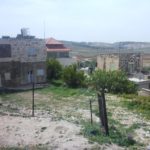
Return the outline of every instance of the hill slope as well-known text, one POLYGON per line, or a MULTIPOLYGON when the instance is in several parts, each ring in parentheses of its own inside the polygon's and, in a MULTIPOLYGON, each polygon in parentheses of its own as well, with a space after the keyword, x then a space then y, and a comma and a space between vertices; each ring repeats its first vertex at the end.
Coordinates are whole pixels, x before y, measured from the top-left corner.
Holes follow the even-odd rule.
POLYGON ((63 42, 65 46, 70 48, 72 50, 71 53, 72 56, 78 55, 89 56, 94 56, 101 53, 116 53, 121 52, 119 53, 128 52, 139 52, 150 53, 150 43, 146 42, 121 42, 111 43, 93 42, 82 42, 64 41, 60 41, 63 42))

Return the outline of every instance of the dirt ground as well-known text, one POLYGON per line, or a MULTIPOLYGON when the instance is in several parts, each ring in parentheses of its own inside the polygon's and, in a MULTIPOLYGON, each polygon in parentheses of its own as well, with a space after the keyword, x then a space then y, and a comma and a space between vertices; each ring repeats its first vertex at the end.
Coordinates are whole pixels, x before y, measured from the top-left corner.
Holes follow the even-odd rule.
MULTIPOLYGON (((10 95, 3 100, 0 97, 0 150, 3 147, 9 148, 14 147, 30 149, 30 147, 35 147, 35 150, 39 146, 43 146, 42 150, 43 149, 56 150, 86 150, 90 149, 105 150, 119 150, 126 149, 115 144, 105 144, 101 145, 97 143, 92 143, 87 140, 81 133, 82 126, 78 122, 79 118, 80 119, 90 120, 90 112, 84 104, 79 103, 83 101, 83 97, 79 98, 75 101, 74 99, 68 101, 66 97, 64 101, 54 101, 53 95, 45 95, 37 92, 35 95, 36 107, 35 113, 35 117, 31 117, 32 112, 28 105, 28 101, 25 101, 23 105, 18 107, 19 104, 15 101, 15 103, 10 102, 10 99, 17 99, 18 97, 22 99, 30 99, 30 92, 24 92, 22 93, 18 93, 14 96, 10 95), (46 106, 41 105, 40 101, 43 101, 51 105, 47 108, 46 106), (46 107, 47 111, 40 108, 42 107, 46 107)), ((143 142, 148 146, 150 142, 150 134, 149 127, 150 123, 129 112, 123 108, 118 106, 112 106, 113 100, 117 98, 113 96, 108 96, 107 99, 109 99, 108 105, 108 109, 113 112, 113 117, 118 120, 123 124, 128 126, 134 123, 140 123, 144 125, 140 128, 136 130, 136 139, 143 142)), ((93 118, 95 122, 100 121, 93 113, 93 118)), ((96 101, 93 105, 97 105, 96 101)), ((87 97, 84 97, 86 102, 87 97)), ((116 103, 120 101, 119 100, 114 102, 116 103)))
POLYGON ((73 149, 71 150, 78 149, 91 148, 91 145, 89 144, 87 139, 83 138, 83 136, 79 135, 80 133, 80 127, 71 123, 62 120, 58 121, 52 121, 51 118, 40 118, 38 117, 28 118, 9 116, 1 116, 0 119, 0 145, 4 147, 8 146, 13 147, 20 147, 36 145, 48 145, 52 149, 73 149))

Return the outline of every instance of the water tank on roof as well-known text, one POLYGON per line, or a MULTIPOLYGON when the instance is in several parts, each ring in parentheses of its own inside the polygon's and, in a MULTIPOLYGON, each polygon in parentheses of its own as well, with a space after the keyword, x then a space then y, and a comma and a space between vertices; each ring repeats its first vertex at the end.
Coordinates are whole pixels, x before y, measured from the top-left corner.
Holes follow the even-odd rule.
POLYGON ((24 38, 24 36, 29 36, 29 28, 22 28, 21 30, 21 34, 24 38))

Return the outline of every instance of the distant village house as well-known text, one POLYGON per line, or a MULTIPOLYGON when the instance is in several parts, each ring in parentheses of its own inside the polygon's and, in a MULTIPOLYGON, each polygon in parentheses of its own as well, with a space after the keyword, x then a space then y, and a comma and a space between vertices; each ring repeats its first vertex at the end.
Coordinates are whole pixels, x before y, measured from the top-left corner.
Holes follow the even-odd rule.
POLYGON ((70 65, 77 62, 76 61, 76 60, 70 57, 69 55, 70 49, 64 46, 65 45, 61 42, 60 42, 53 38, 49 38, 46 40, 46 44, 47 58, 49 59, 54 58, 58 60, 62 65, 66 66, 70 65))

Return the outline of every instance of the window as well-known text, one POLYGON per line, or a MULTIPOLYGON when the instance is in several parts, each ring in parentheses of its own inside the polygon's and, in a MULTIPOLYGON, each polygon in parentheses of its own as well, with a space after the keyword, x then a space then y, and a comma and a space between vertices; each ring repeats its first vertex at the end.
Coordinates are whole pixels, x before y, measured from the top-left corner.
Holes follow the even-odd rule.
POLYGON ((5 80, 11 80, 11 76, 9 72, 4 74, 5 78, 5 80))
POLYGON ((28 54, 28 56, 36 56, 37 54, 37 49, 35 48, 28 48, 27 52, 28 54))
POLYGON ((0 44, 0 58, 4 58, 11 57, 11 45, 9 44, 0 44))
POLYGON ((37 72, 37 76, 44 76, 44 70, 42 69, 38 69, 37 72))

